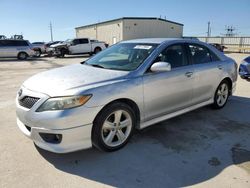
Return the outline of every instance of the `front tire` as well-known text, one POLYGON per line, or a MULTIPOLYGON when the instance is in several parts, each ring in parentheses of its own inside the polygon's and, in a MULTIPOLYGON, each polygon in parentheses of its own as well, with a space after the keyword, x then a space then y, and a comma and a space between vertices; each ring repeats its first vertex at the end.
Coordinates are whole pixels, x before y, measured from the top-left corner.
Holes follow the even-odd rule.
POLYGON ((41 50, 35 50, 35 57, 40 57, 41 55, 41 50))
POLYGON ((136 121, 135 113, 131 107, 124 103, 117 102, 111 104, 106 107, 99 113, 94 122, 92 133, 92 142, 94 146, 103 151, 109 151, 107 152, 115 151, 125 146, 129 140, 133 133, 136 121))
POLYGON ((213 106, 215 109, 219 109, 223 108, 226 105, 229 95, 230 92, 229 87, 230 89, 228 81, 225 80, 221 82, 216 91, 214 97, 214 101, 213 106))

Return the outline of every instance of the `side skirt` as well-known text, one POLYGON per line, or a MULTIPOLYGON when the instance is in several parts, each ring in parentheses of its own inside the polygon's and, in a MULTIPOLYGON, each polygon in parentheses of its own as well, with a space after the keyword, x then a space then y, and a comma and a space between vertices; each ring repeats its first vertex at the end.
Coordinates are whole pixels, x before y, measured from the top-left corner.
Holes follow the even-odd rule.
POLYGON ((208 100, 210 101, 203 102, 195 105, 178 111, 168 114, 152 119, 145 122, 141 122, 139 129, 141 129, 145 128, 149 126, 160 122, 177 116, 194 110, 199 108, 213 103, 213 99, 208 100))

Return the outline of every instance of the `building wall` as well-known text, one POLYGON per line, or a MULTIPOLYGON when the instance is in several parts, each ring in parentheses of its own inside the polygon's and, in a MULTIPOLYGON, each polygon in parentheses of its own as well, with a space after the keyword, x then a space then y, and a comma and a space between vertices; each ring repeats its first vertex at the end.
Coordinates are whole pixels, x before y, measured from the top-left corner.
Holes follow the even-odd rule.
POLYGON ((118 20, 120 21, 116 21, 102 24, 98 24, 94 26, 80 28, 76 28, 76 37, 80 38, 81 37, 87 37, 92 39, 96 39, 102 41, 103 41, 111 45, 122 40, 123 38, 123 34, 122 30, 123 26, 122 20, 118 20))
POLYGON ((183 26, 169 22, 159 20, 133 19, 126 19, 122 20, 119 20, 111 22, 94 25, 88 27, 76 28, 76 37, 80 38, 81 37, 86 37, 103 41, 111 45, 122 40, 127 40, 139 38, 151 38, 149 37, 156 38, 178 38, 183 36, 183 26))
POLYGON ((168 37, 174 38, 178 38, 183 36, 183 26, 172 23, 159 20, 139 20, 134 19, 132 20, 124 20, 123 23, 123 40, 126 40, 140 38, 170 38, 168 37))

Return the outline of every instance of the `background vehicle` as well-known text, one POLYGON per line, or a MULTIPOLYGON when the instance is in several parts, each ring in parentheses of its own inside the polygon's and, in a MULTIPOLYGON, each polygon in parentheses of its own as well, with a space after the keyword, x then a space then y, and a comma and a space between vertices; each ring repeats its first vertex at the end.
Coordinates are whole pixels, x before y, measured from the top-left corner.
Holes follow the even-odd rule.
POLYGON ((105 151, 113 151, 123 147, 132 135, 135 128, 141 129, 159 122, 190 111, 206 105, 212 104, 214 108, 219 109, 225 106, 229 97, 236 88, 237 72, 237 66, 235 61, 227 57, 208 44, 192 40, 174 39, 137 39, 139 40, 124 41, 114 45, 82 63, 64 67, 40 73, 26 80, 18 93, 16 100, 17 111, 17 122, 19 127, 25 135, 31 138, 39 147, 53 152, 64 153, 82 149, 94 146, 105 151))
POLYGON ((222 52, 224 52, 224 49, 226 49, 226 47, 220 44, 216 43, 211 43, 209 44, 215 47, 215 48, 222 52))
POLYGON ((246 58, 242 61, 242 62, 239 67, 239 74, 241 78, 246 79, 250 79, 250 56, 246 58))
POLYGON ((75 39, 69 39, 63 42, 56 45, 53 45, 55 55, 59 57, 64 57, 64 55, 83 54, 91 54, 95 53, 95 54, 107 48, 104 42, 94 41, 87 38, 77 38, 75 39))
POLYGON ((5 35, 0 35, 0 40, 3 40, 7 38, 5 35))
POLYGON ((52 41, 54 42, 49 42, 45 44, 45 53, 49 55, 49 56, 53 55, 53 51, 54 51, 53 45, 55 45, 64 42, 62 41, 52 41))
POLYGON ((39 57, 46 52, 46 49, 45 42, 33 42, 32 45, 35 52, 35 54, 38 58, 39 57))
POLYGON ((16 57, 21 60, 24 60, 28 58, 29 57, 34 55, 34 50, 32 49, 32 45, 26 40, 21 40, 7 39, 3 39, 5 40, 0 40, 0 58, 7 57, 16 57))

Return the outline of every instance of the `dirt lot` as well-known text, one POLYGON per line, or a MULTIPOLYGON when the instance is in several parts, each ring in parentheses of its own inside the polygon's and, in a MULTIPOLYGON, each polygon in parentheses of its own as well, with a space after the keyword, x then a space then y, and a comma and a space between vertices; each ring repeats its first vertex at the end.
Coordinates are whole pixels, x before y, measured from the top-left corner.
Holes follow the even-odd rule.
MULTIPOLYGON (((0 101, 0 187, 103 187, 107 186, 124 187, 182 187, 186 186, 201 187, 250 187, 250 82, 238 78, 237 91, 223 110, 212 110, 208 106, 161 123, 136 133, 130 142, 124 149, 111 153, 105 153, 94 149, 90 149, 63 155, 50 153, 35 147, 32 142, 21 133, 16 125, 14 100, 17 91, 22 82, 33 74, 53 68, 80 62, 87 57, 69 57, 64 59, 44 58, 22 61, 17 61, 13 59, 0 60, 0 90, 1 94, 0 101)), ((227 54, 239 62, 247 55, 241 54, 227 54)))

